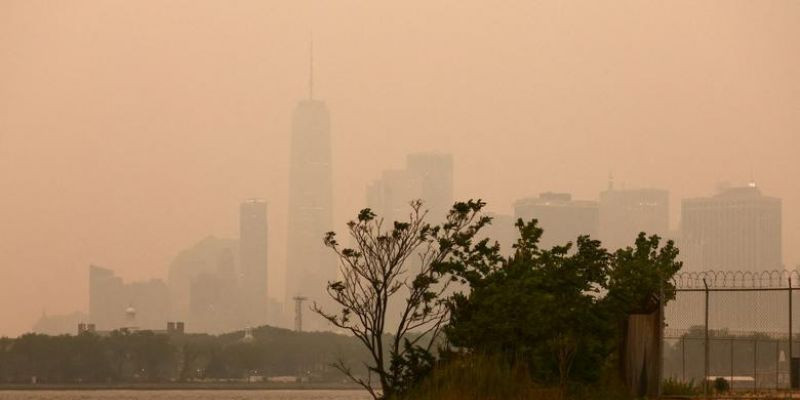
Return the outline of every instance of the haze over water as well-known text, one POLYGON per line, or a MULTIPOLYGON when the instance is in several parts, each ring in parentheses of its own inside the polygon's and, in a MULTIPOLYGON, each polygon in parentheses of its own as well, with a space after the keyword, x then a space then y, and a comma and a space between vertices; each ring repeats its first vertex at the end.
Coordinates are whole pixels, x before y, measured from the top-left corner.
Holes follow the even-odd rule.
POLYGON ((164 400, 246 400, 254 399, 265 400, 362 400, 370 398, 365 392, 359 391, 333 390, 329 391, 309 390, 271 390, 267 391, 249 390, 242 391, 228 390, 196 391, 191 390, 145 391, 78 391, 71 390, 67 391, 0 391, 0 399, 5 400, 135 400, 143 399, 164 400))
POLYGON ((385 169, 400 167, 409 152, 436 150, 454 154, 456 199, 482 197, 493 211, 510 213, 513 200, 545 191, 572 192, 577 199, 593 199, 607 184, 609 172, 628 187, 658 187, 670 190, 674 228, 681 198, 713 194, 719 182, 743 183, 755 179, 765 194, 783 198, 784 262, 789 268, 800 264, 800 163, 796 154, 800 144, 800 51, 800 2, 594 1, 493 3, 472 1, 378 3, 274 1, 68 2, 5 0, 0 9, 0 336, 27 332, 43 310, 53 314, 87 309, 87 267, 91 262, 111 268, 128 281, 163 276, 174 254, 208 235, 236 238, 238 205, 244 199, 263 196, 269 203, 270 245, 270 296, 284 297, 290 112, 307 93, 308 44, 313 30, 316 65, 315 94, 330 107, 335 223, 339 227, 364 204, 364 187, 385 169))

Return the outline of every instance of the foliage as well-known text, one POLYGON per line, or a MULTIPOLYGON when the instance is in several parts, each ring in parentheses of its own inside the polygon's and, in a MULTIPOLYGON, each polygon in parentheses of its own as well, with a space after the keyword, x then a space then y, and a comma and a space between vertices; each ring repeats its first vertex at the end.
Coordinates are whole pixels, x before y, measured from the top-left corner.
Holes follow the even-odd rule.
POLYGON ((714 380, 713 385, 715 392, 720 393, 725 393, 729 391, 730 389, 730 385, 728 381, 728 380, 723 377, 718 377, 714 380))
POLYGON ((577 376, 586 381, 593 381, 609 352, 614 335, 613 326, 607 317, 608 311, 601 300, 600 291, 605 289, 609 255, 598 243, 584 236, 578 238, 576 248, 572 252, 572 243, 543 251, 537 246, 542 233, 535 220, 524 224, 521 220, 516 223, 520 233, 513 255, 506 259, 496 257, 497 247, 482 247, 474 251, 469 261, 474 266, 477 259, 496 261, 473 268, 467 265, 456 270, 471 284, 472 290, 470 294, 459 293, 453 296, 451 321, 445 332, 453 345, 480 352, 503 354, 509 361, 521 357, 528 362, 534 377, 540 382, 557 384, 565 390, 568 376, 577 376))
POLYGON ((366 378, 355 376, 347 364, 338 361, 335 366, 370 393, 373 398, 389 397, 413 385, 431 364, 430 350, 447 319, 448 311, 443 298, 450 282, 443 267, 449 259, 470 245, 473 237, 488 222, 488 218, 480 215, 484 202, 472 200, 455 204, 442 225, 430 225, 425 220, 427 212, 422 210, 422 201, 412 201, 408 220, 388 223, 368 209, 361 210, 356 219, 346 224, 354 248, 344 248, 339 245, 333 232, 327 234, 325 244, 335 252, 339 259, 341 281, 330 282, 326 290, 337 308, 327 310, 315 303, 314 310, 335 326, 351 333, 362 343, 372 357, 371 362, 367 365, 370 372, 366 378), (399 322, 393 323, 386 318, 391 309, 390 304, 400 298, 399 322), (374 389, 371 381, 374 372, 381 387, 381 393, 374 389))
POLYGON ((609 271, 609 292, 606 300, 612 309, 623 315, 638 313, 647 314, 658 310, 660 291, 663 291, 665 302, 673 300, 676 292, 672 277, 682 268, 682 262, 676 261, 679 251, 671 240, 659 249, 660 238, 656 235, 647 237, 645 233, 640 233, 636 239, 634 246, 617 250, 612 260, 612 265, 609 271))
POLYGON ((527 365, 519 362, 509 363, 496 355, 477 354, 455 354, 439 362, 431 374, 403 396, 398 396, 397 399, 420 400, 509 400, 536 399, 545 400, 558 398, 556 391, 541 388, 532 381, 527 365))
POLYGON ((694 396, 702 393, 702 388, 695 384, 694 379, 687 382, 683 382, 672 378, 668 378, 662 382, 662 394, 666 396, 694 396))
MULTIPOLYGON (((439 360, 430 374, 404 396, 399 396, 398 400, 474 400, 511 399, 553 400, 561 398, 560 388, 545 386, 533 379, 528 363, 519 358, 511 362, 498 354, 468 353, 448 353, 439 360)), ((573 386, 570 395, 571 400, 625 400, 630 398, 626 390, 612 370, 607 369, 594 385, 573 386)))
POLYGON ((523 359, 528 365, 533 378, 540 383, 559 386, 563 399, 571 382, 591 384, 601 379, 601 372, 609 370, 621 336, 620 324, 631 313, 650 310, 658 305, 658 297, 662 288, 674 297, 674 289, 667 283, 681 265, 675 261, 677 250, 672 242, 659 249, 659 237, 640 234, 634 248, 621 249, 612 255, 602 248, 600 242, 581 235, 576 242, 541 250, 538 243, 542 233, 535 220, 526 223, 519 219, 516 225, 520 234, 512 256, 505 258, 499 256, 499 246, 481 242, 465 251, 459 260, 449 265, 452 271, 472 289, 469 293, 456 293, 450 300, 451 320, 445 331, 450 342, 455 346, 474 352, 502 355, 510 364, 523 359))

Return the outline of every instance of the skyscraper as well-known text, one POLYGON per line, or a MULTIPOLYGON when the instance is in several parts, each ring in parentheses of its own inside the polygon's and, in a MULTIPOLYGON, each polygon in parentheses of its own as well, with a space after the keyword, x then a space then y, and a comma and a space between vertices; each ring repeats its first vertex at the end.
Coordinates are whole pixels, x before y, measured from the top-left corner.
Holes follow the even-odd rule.
POLYGON ((549 193, 541 193, 538 198, 526 198, 514 202, 515 218, 522 218, 526 223, 532 219, 537 219, 540 226, 544 231, 539 245, 544 248, 549 248, 555 245, 563 245, 569 242, 575 243, 578 236, 586 234, 596 238, 598 226, 598 204, 593 201, 583 201, 573 200, 570 194, 564 193, 549 193))
MULTIPOLYGON (((238 282, 236 267, 238 262, 240 245, 238 240, 213 237, 209 236, 194 244, 190 247, 179 252, 169 266, 168 281, 170 296, 170 319, 178 321, 188 321, 191 326, 202 326, 209 325, 205 322, 199 322, 190 314, 191 291, 192 283, 195 279, 204 274, 219 275, 221 280, 229 282, 238 282), (220 261, 230 254, 233 258, 233 271, 228 268, 220 268, 220 261)), ((241 302, 241 298, 231 299, 231 302, 241 302)), ((241 297, 241 291, 237 291, 237 297, 241 297)), ((239 325, 235 328, 243 328, 243 325, 239 325)))
MULTIPOLYGON (((391 229, 393 221, 407 221, 411 211, 410 202, 416 200, 423 200, 423 209, 427 212, 426 221, 433 225, 442 224, 453 202, 453 162, 451 154, 425 153, 416 153, 407 156, 405 169, 384 170, 380 178, 368 185, 366 194, 367 206, 385 221, 384 228, 391 229)), ((387 317, 387 326, 396 326, 403 313, 403 302, 390 302, 387 317)), ((412 256, 406 262, 405 267, 407 271, 416 271, 420 266, 418 257, 412 256)), ((401 289, 401 298, 407 295, 406 289, 401 289)))
POLYGON ((650 189, 616 189, 611 187, 600 194, 599 211, 599 237, 602 241, 604 246, 611 251, 633 245, 639 233, 644 232, 649 235, 658 235, 664 239, 669 233, 669 194, 666 190, 650 189))
POLYGON ((121 328, 126 326, 126 310, 131 307, 136 310, 137 316, 136 323, 138 328, 150 329, 159 328, 168 321, 169 309, 169 295, 167 287, 163 281, 156 279, 152 279, 148 281, 125 283, 112 270, 95 266, 89 266, 89 322, 96 324, 97 328, 108 330, 121 328))
POLYGON ((421 198, 429 212, 429 220, 434 223, 442 223, 453 204, 453 158, 451 154, 429 153, 415 153, 407 156, 407 171, 420 182, 421 198))
POLYGON ((763 195, 754 183, 744 187, 739 187, 724 189, 712 197, 688 199, 683 200, 682 205, 680 247, 687 270, 757 271, 782 268, 782 204, 780 199, 763 195))
MULTIPOLYGON (((291 304, 291 298, 299 295, 307 297, 312 301, 323 303, 328 299, 325 290, 327 283, 336 277, 336 261, 332 252, 323 245, 324 234, 332 230, 332 185, 330 119, 328 109, 325 102, 313 98, 313 61, 309 83, 309 97, 297 104, 292 117, 290 161, 288 225, 287 275, 286 304, 291 304)), ((310 321, 307 326, 319 328, 323 327, 310 321)))
POLYGON ((267 205, 264 200, 252 199, 242 203, 240 207, 240 259, 241 287, 243 292, 244 310, 247 314, 248 324, 255 326, 266 324, 267 318, 268 296, 267 292, 268 274, 268 258, 267 235, 268 231, 267 218, 267 205))
POLYGON ((451 154, 425 153, 408 154, 405 170, 387 170, 383 172, 381 178, 367 186, 367 206, 387 221, 406 220, 410 210, 409 203, 413 200, 422 200, 424 209, 428 211, 427 220, 434 225, 442 223, 453 203, 453 160, 451 154))
MULTIPOLYGON (((367 190, 367 207, 371 209, 380 217, 389 222, 406 219, 407 215, 410 210, 409 203, 413 200, 422 199, 423 195, 421 185, 418 179, 417 179, 405 169, 399 170, 394 169, 382 171, 381 178, 368 185, 367 190)), ((423 207, 428 208, 428 203, 426 202, 423 207)))

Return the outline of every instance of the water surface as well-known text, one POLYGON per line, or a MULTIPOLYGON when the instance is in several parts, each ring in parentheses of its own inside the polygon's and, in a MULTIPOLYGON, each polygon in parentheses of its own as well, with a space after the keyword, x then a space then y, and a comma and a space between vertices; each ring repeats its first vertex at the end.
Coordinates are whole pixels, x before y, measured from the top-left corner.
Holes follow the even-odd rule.
POLYGON ((282 400, 367 400, 371 398, 365 391, 341 390, 95 390, 91 391, 75 390, 67 390, 65 391, 0 391, 0 400, 151 400, 282 400))

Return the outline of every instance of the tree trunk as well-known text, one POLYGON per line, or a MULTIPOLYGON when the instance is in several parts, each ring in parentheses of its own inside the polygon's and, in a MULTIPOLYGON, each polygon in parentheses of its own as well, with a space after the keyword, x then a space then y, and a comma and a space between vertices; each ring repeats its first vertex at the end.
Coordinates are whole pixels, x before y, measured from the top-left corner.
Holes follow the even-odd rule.
POLYGON ((658 353, 661 334, 658 311, 650 314, 635 314, 629 315, 623 330, 624 334, 620 351, 620 364, 622 378, 631 395, 638 397, 655 397, 658 393, 659 367, 660 357, 658 353))

